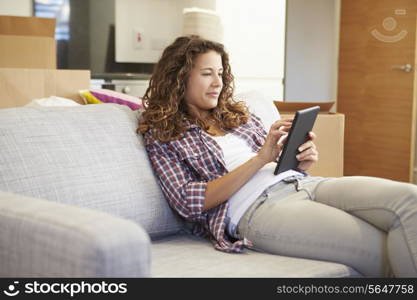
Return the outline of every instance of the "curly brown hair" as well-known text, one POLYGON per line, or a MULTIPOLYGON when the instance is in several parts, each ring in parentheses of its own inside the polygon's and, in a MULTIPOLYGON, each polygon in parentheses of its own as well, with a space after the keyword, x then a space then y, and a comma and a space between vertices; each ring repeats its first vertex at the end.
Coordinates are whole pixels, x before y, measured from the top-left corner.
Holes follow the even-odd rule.
POLYGON ((223 87, 219 95, 217 106, 209 111, 210 116, 220 128, 225 129, 237 128, 242 124, 247 123, 249 119, 249 113, 245 103, 232 100, 234 85, 234 80, 229 63, 229 58, 222 44, 204 39, 197 36, 184 36, 178 38, 164 50, 162 56, 156 65, 143 99, 145 109, 139 122, 138 132, 144 134, 150 130, 152 137, 162 142, 166 142, 179 139, 188 128, 188 122, 197 125, 205 130, 209 128, 207 120, 203 120, 191 115, 188 111, 185 99, 186 85, 196 57, 209 51, 213 50, 221 55, 223 70, 222 78, 223 87))

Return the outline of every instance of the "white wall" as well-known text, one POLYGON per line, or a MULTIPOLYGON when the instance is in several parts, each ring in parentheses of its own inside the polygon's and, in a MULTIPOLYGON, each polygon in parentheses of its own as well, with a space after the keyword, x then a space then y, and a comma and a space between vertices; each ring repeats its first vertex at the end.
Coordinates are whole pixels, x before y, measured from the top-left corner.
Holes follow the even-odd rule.
POLYGON ((121 62, 156 62, 159 58, 162 50, 177 36, 182 35, 182 10, 186 7, 196 7, 215 10, 219 13, 223 23, 224 33, 223 42, 230 56, 232 69, 235 76, 236 92, 242 92, 254 89, 260 90, 272 100, 283 99, 283 87, 282 82, 284 71, 285 29, 285 0, 264 0, 260 1, 246 0, 177 0, 173 1, 159 0, 142 1, 130 0, 116 0, 116 61, 121 62), (144 40, 143 45, 136 48, 133 45, 133 33, 135 29, 142 29, 144 40))
POLYGON ((285 91, 285 101, 306 102, 316 102, 335 101, 337 93, 337 74, 339 17, 338 19, 339 1, 331 0, 289 0, 287 10, 287 29, 286 52, 285 91))
POLYGON ((32 16, 32 0, 0 0, 0 15, 5 15, 24 16, 32 16))
POLYGON ((286 0, 264 0, 260 1, 246 0, 218 0, 216 4, 216 9, 222 18, 224 29, 224 44, 230 56, 232 70, 235 76, 236 90, 237 93, 253 89, 261 90, 266 96, 272 100, 282 99, 283 95, 283 87, 282 82, 284 71, 285 21, 285 12, 286 0))
POLYGON ((116 62, 132 62, 153 63, 157 62, 164 48, 175 40, 174 39, 182 34, 182 16, 184 8, 193 7, 215 10, 215 0, 143 0, 139 1, 135 0, 116 0, 115 4, 116 34, 116 62), (141 32, 144 41, 139 44, 134 44, 134 37, 136 32, 141 32))

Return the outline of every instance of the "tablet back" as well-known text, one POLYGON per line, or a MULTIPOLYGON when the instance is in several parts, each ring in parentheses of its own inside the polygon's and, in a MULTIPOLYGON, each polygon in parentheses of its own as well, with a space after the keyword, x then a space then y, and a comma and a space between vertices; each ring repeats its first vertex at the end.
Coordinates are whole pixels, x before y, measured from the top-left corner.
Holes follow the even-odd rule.
POLYGON ((313 107, 297 111, 290 130, 288 136, 287 140, 282 151, 281 155, 274 173, 276 175, 280 173, 288 170, 297 168, 299 162, 295 156, 299 153, 298 149, 302 144, 309 140, 308 132, 312 130, 318 113, 320 109, 319 105, 313 107))

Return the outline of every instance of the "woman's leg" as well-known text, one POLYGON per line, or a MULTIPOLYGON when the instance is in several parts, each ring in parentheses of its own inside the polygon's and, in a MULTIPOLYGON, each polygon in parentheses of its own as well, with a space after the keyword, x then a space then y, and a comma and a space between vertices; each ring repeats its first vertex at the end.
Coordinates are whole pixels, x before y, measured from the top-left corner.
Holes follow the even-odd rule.
POLYGON ((394 274, 399 277, 417 277, 417 186, 412 184, 393 181, 379 178, 354 176, 356 177, 348 177, 336 178, 321 182, 316 187, 314 192, 316 201, 333 207, 341 209, 373 225, 383 231, 387 233, 387 241, 388 257, 394 274))
POLYGON ((297 182, 289 183, 279 183, 258 199, 248 210, 238 224, 238 236, 247 238, 252 241, 256 250, 282 255, 329 261, 341 263, 349 266, 366 276, 380 277, 389 275, 389 266, 386 253, 386 234, 382 231, 364 221, 341 210, 311 200, 312 192, 319 183, 315 181, 311 182, 307 179, 300 182, 306 189, 297 187, 297 182))

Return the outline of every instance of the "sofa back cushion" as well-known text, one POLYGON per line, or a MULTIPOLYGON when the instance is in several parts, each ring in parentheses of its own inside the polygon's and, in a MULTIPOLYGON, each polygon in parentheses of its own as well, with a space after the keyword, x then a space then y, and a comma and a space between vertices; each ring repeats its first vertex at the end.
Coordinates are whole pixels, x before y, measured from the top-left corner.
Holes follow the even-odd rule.
POLYGON ((136 134, 138 114, 127 107, 115 104, 105 104, 68 107, 23 107, 0 110, 0 190, 12 192, 34 197, 101 210, 136 222, 142 225, 152 238, 158 237, 178 232, 184 226, 167 204, 154 176, 140 135, 136 134))
POLYGON ((244 101, 248 107, 249 111, 254 114, 258 116, 261 120, 264 126, 266 131, 268 132, 272 124, 276 121, 280 119, 280 114, 278 110, 273 101, 273 99, 267 96, 259 90, 250 90, 248 91, 239 93, 234 96, 234 99, 240 101, 244 101))

